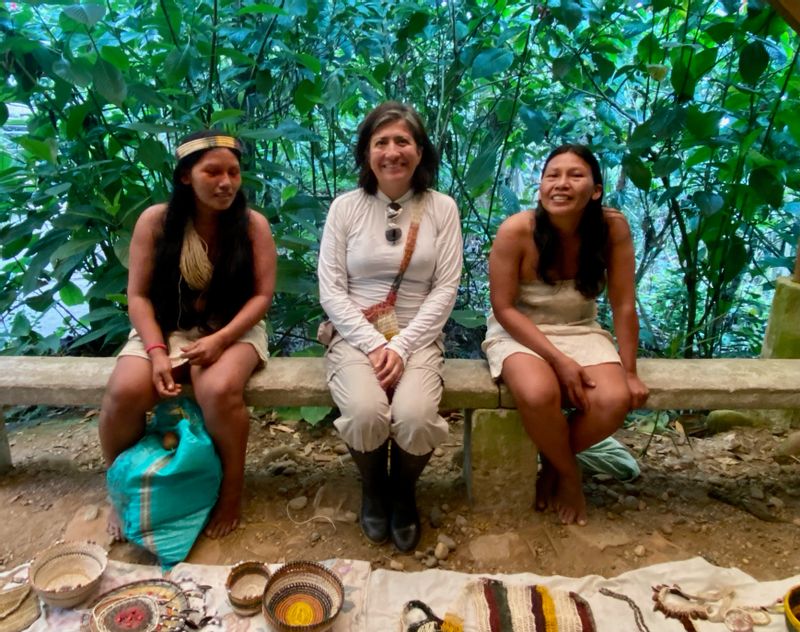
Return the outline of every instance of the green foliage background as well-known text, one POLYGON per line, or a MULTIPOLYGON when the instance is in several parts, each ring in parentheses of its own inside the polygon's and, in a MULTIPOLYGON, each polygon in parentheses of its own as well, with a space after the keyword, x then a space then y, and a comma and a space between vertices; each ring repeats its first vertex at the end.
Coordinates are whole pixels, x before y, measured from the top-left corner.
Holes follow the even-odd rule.
POLYGON ((356 184, 351 149, 358 120, 387 97, 410 102, 422 112, 444 163, 437 188, 457 198, 462 214, 466 259, 462 289, 449 331, 452 355, 477 355, 487 297, 486 256, 498 224, 509 214, 533 204, 541 158, 560 142, 587 142, 598 152, 606 172, 606 203, 624 209, 636 236, 643 353, 672 356, 757 355, 769 308, 771 280, 791 266, 798 233, 800 140, 798 38, 763 0, 567 0, 528 1, 424 0, 286 0, 264 3, 241 0, 126 0, 80 4, 34 1, 0 6, 0 123, 4 131, 0 144, 0 309, 5 353, 113 353, 126 335, 126 254, 133 226, 142 209, 166 198, 177 138, 208 125, 238 134, 247 144, 246 185, 252 204, 270 219, 280 250, 278 292, 271 315, 271 346, 283 352, 318 353, 312 342, 319 318, 315 273, 318 243, 327 205, 336 194, 356 184), (53 334, 44 333, 38 315, 55 306, 64 324, 53 334))

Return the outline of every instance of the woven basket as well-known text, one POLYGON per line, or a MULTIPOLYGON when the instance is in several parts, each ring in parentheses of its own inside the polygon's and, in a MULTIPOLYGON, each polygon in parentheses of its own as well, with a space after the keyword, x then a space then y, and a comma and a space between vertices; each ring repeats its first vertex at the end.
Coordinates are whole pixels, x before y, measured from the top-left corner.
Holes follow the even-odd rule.
POLYGON ((70 608, 86 600, 98 585, 107 564, 107 553, 103 548, 92 542, 60 542, 37 554, 29 568, 29 581, 39 596, 49 605, 62 608, 70 608))
POLYGON ((784 607, 786 626, 790 632, 800 632, 800 584, 789 590, 786 595, 784 601, 784 607))
POLYGON ((122 598, 105 606, 101 609, 95 608, 92 612, 92 629, 98 632, 153 632, 160 627, 161 610, 156 600, 149 596, 140 595, 122 598))
POLYGON ((266 564, 256 561, 243 561, 233 566, 227 578, 225 586, 228 600, 234 611, 241 616, 252 616, 260 611, 262 598, 270 575, 270 571, 266 564))
POLYGON ((121 585, 99 596, 90 604, 91 612, 81 629, 91 632, 105 632, 109 627, 105 624, 100 624, 102 614, 107 613, 109 607, 128 601, 132 606, 134 598, 143 597, 155 600, 159 605, 159 632, 177 632, 186 629, 180 617, 181 613, 190 609, 189 599, 180 586, 172 581, 160 578, 140 580, 121 585), (100 625, 106 625, 105 629, 100 625))
POLYGON ((344 588, 339 576, 316 562, 296 561, 283 566, 271 576, 265 589, 262 602, 262 610, 266 620, 272 627, 280 632, 322 632, 331 628, 339 614, 344 600, 344 588))
POLYGON ((1 591, 0 596, 0 632, 19 632, 26 629, 38 619, 40 614, 39 603, 35 594, 31 589, 30 585, 26 584, 1 591))

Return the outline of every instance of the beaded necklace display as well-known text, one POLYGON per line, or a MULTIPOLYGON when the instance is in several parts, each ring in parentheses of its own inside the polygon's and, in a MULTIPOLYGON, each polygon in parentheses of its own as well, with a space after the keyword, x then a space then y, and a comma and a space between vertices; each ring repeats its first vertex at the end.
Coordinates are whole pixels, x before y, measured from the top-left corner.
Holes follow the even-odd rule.
POLYGON ((610 597, 626 602, 634 612, 634 617, 637 628, 640 632, 651 632, 644 621, 643 613, 636 603, 629 597, 623 594, 612 591, 606 588, 602 588, 598 591, 604 595, 610 597))
POLYGON ((754 626, 768 625, 772 619, 766 610, 772 606, 733 606, 734 589, 730 588, 708 591, 698 594, 691 594, 684 591, 677 584, 672 585, 658 585, 652 587, 653 593, 654 609, 661 612, 667 617, 679 620, 687 632, 698 632, 692 620, 705 620, 724 623, 731 632, 752 632, 754 626))

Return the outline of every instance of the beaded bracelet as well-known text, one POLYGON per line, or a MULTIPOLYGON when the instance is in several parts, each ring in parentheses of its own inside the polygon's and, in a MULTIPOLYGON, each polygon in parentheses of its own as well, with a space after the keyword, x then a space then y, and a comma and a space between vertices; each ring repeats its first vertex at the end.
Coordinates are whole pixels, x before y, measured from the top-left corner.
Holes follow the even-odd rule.
POLYGON ((168 348, 166 344, 162 343, 153 343, 151 344, 146 346, 145 348, 145 352, 149 355, 152 350, 156 349, 163 349, 164 351, 168 351, 168 348))

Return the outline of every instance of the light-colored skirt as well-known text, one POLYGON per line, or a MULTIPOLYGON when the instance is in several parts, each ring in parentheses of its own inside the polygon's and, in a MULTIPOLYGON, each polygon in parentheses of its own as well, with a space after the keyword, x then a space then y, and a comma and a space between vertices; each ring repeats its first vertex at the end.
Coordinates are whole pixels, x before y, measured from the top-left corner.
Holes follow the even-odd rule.
MULTIPOLYGON (((167 342, 169 355, 173 368, 183 365, 189 360, 180 356, 182 352, 181 348, 200 338, 204 335, 197 327, 187 330, 177 330, 171 333, 167 342)), ((263 322, 259 322, 239 338, 236 342, 249 344, 253 346, 259 358, 258 369, 265 365, 269 357, 266 330, 263 322)), ((128 356, 135 356, 150 360, 142 340, 137 331, 132 328, 128 340, 119 353, 117 357, 128 356)))
MULTIPOLYGON (((560 351, 582 366, 589 366, 606 363, 622 363, 615 347, 610 333, 604 330, 598 325, 594 326, 580 325, 573 326, 565 325, 537 325, 549 341, 560 351)), ((487 358, 492 379, 497 379, 501 376, 503 364, 506 358, 516 353, 522 353, 540 358, 541 356, 503 331, 502 334, 487 338, 481 346, 487 358)))

